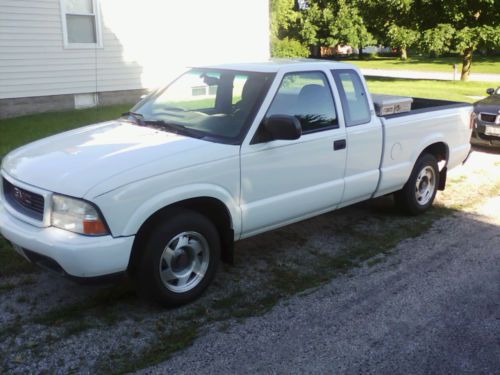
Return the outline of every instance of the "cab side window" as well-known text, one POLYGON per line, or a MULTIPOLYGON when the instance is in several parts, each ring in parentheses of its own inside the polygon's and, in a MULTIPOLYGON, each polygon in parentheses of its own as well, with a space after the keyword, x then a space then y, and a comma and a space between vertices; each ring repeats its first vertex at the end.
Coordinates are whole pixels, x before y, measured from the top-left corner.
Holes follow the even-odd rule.
POLYGON ((303 134, 309 133, 326 129, 336 128, 339 126, 335 107, 330 86, 325 75, 321 72, 304 72, 300 73, 290 73, 285 75, 283 79, 276 95, 265 117, 273 115, 288 115, 295 116, 301 123, 303 134))
POLYGON ((335 81, 339 91, 346 121, 346 126, 354 126, 370 122, 371 118, 371 115, 366 92, 359 76, 354 70, 346 70, 336 70, 332 71, 335 81))

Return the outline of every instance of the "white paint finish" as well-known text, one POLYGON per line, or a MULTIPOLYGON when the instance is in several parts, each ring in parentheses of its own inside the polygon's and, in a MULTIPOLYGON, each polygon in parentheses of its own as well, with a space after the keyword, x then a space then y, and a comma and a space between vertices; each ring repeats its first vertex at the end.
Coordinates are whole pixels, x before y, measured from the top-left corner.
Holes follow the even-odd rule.
POLYGON ((377 117, 373 116, 371 122, 366 124, 348 127, 346 128, 347 136, 347 155, 345 177, 345 189, 342 201, 350 201, 361 196, 370 196, 376 189, 379 179, 380 156, 382 152, 383 138, 382 129, 380 121, 377 117))
POLYGON ((241 219, 239 201, 240 185, 239 172, 239 147, 200 141, 206 144, 196 152, 192 151, 171 156, 130 170, 92 189, 85 197, 97 203, 106 217, 110 217, 109 224, 113 233, 117 235, 134 235, 147 218, 160 209, 174 203, 191 198, 204 197, 209 197, 217 199, 226 205, 231 216, 233 227, 235 234, 239 237, 241 226, 241 219))
POLYGON ((242 192, 241 204, 243 227, 243 235, 251 232, 255 233, 264 228, 284 222, 293 217, 300 217, 318 211, 327 207, 333 207, 340 202, 344 188, 343 178, 346 154, 345 150, 333 151, 333 141, 345 138, 343 129, 335 129, 306 135, 295 141, 277 141, 247 146, 242 149, 241 160, 242 192))
POLYGON ((269 58, 269 15, 268 0, 219 0, 211 1, 185 0, 181 2, 173 0, 158 1, 154 0, 101 0, 99 9, 101 18, 102 48, 69 48, 65 47, 64 24, 61 13, 60 0, 0 0, 0 99, 50 95, 84 93, 157 87, 169 81, 188 66, 200 63, 205 64, 230 61, 245 61, 269 58))
POLYGON ((469 120, 472 107, 444 109, 417 114, 413 114, 385 119, 385 150, 381 169, 382 177, 377 196, 399 189, 404 185, 417 159, 425 148, 433 143, 442 142, 448 146, 450 153, 448 164, 449 169, 455 167, 464 160, 470 148, 470 137, 469 120), (398 143, 402 149, 392 159, 391 154, 392 147, 398 143))
POLYGON ((98 237, 83 236, 53 227, 39 228, 19 220, 8 213, 0 203, 0 234, 16 245, 37 252, 56 260, 68 274, 78 277, 95 277, 126 270, 132 247, 134 237, 128 237, 114 238, 110 236, 98 237))
POLYGON ((184 168, 191 165, 202 164, 211 158, 214 160, 228 156, 224 153, 220 157, 219 150, 234 147, 203 141, 128 123, 108 122, 81 128, 46 138, 22 147, 7 155, 3 161, 3 169, 12 177, 25 183, 40 187, 47 190, 77 197, 82 197, 97 184, 101 187, 93 189, 95 195, 101 194, 123 184, 169 171, 184 168), (133 171, 131 180, 122 181, 121 175, 126 175, 126 171, 133 171))
MULTIPOLYGON (((384 140, 378 118, 373 118, 372 123, 345 129, 338 92, 333 92, 340 120, 340 128, 304 135, 296 141, 275 141, 251 145, 251 139, 263 118, 284 74, 294 71, 328 70, 342 65, 316 62, 310 63, 295 62, 263 64, 256 66, 256 70, 276 71, 276 77, 241 147, 204 141, 119 122, 102 123, 47 138, 15 150, 4 158, 2 172, 25 188, 40 191, 49 198, 52 191, 83 198, 98 205, 116 238, 107 237, 99 239, 71 234, 66 236, 50 227, 42 228, 22 222, 0 207, 0 227, 5 236, 20 245, 67 263, 77 275, 90 275, 88 267, 95 267, 95 273, 110 273, 122 269, 128 262, 130 243, 122 243, 122 236, 132 237, 148 217, 165 206, 190 198, 211 197, 224 203, 229 211, 236 239, 243 238, 368 198, 392 192, 401 188, 408 178, 415 162, 424 148, 436 142, 444 142, 449 148, 448 168, 452 168, 464 160, 470 147, 469 117, 473 107, 450 108, 384 119, 384 140), (347 150, 333 151, 333 141, 347 137, 347 150), (382 157, 380 188, 375 192, 379 174, 377 165, 382 157), (70 261, 70 256, 82 263, 80 268, 70 261), (47 237, 54 240, 54 249, 48 247, 47 237)), ((240 65, 245 70, 255 65, 240 65)))

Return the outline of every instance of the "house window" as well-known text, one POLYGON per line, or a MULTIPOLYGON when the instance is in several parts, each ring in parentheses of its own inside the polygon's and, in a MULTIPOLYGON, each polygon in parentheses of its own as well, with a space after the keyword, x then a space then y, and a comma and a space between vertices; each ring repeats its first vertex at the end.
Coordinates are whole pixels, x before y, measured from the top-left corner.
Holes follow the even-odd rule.
POLYGON ((98 13, 97 0, 61 0, 61 5, 64 39, 64 43, 66 47, 75 47, 80 48, 101 46, 101 42, 100 27, 98 13))
POLYGON ((192 96, 205 96, 206 94, 206 86, 194 86, 196 87, 192 87, 192 96))

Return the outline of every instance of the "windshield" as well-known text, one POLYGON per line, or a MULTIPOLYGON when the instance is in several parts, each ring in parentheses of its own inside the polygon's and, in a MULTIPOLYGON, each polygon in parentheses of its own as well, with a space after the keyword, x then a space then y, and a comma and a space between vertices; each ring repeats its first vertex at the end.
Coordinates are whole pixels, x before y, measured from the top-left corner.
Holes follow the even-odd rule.
POLYGON ((254 110, 263 98, 272 79, 272 75, 263 73, 205 69, 192 69, 180 77, 166 88, 148 97, 136 105, 129 114, 139 121, 137 123, 162 127, 168 131, 174 131, 176 128, 188 135, 196 133, 203 137, 230 139, 236 139, 240 137, 253 117, 254 110))

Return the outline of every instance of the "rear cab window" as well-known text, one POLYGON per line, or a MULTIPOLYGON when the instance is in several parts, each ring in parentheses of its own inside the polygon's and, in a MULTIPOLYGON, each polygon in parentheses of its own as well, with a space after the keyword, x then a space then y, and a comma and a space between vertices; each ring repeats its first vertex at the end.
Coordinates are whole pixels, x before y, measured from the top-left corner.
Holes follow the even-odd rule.
POLYGON ((367 97, 367 94, 363 85, 361 79, 356 71, 349 69, 341 69, 337 70, 331 70, 340 95, 341 102, 343 107, 346 126, 354 126, 369 123, 371 120, 371 114, 367 97))

